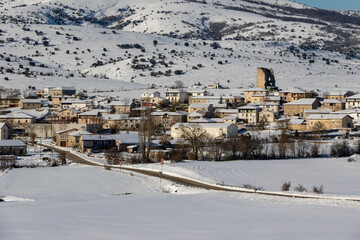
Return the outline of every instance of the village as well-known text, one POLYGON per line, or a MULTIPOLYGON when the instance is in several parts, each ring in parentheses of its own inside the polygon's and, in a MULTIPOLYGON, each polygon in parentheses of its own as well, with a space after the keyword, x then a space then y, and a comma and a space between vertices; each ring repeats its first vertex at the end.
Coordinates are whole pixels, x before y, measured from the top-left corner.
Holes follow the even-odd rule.
MULTIPOLYGON (((299 157, 317 157, 321 155, 344 156, 338 146, 325 151, 320 145, 320 140, 346 138, 356 139, 360 125, 360 117, 357 110, 360 103, 360 96, 350 92, 327 92, 320 96, 314 91, 310 91, 299 88, 282 89, 276 85, 273 69, 258 68, 256 86, 248 89, 239 89, 239 95, 226 94, 226 88, 218 83, 206 86, 194 86, 188 88, 177 82, 178 88, 168 89, 161 92, 156 89, 148 89, 132 99, 126 98, 115 98, 99 94, 90 96, 85 92, 79 92, 73 87, 50 87, 39 90, 35 89, 25 96, 1 96, 1 134, 0 149, 2 166, 14 164, 16 157, 27 155, 27 144, 33 145, 42 141, 66 149, 71 149, 88 154, 103 154, 110 164, 119 164, 119 162, 138 163, 160 162, 166 160, 179 161, 184 159, 203 160, 269 159, 299 157), (211 94, 213 89, 222 90, 220 95, 211 94)), ((345 146, 345 154, 351 155, 349 146, 345 146)))

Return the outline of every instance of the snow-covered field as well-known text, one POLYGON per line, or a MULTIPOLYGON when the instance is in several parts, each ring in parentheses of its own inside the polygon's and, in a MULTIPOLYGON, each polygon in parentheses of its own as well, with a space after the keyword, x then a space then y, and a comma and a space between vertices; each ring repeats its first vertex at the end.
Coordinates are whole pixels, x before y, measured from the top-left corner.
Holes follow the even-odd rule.
MULTIPOLYGON (((13 169, 0 176, 0 195, 5 195, 12 201, 0 203, 0 234, 2 240, 27 239, 190 239, 333 239, 358 239, 360 232, 360 205, 356 203, 330 202, 325 201, 285 199, 243 194, 228 193, 187 188, 180 186, 172 186, 181 190, 172 194, 159 191, 159 182, 155 179, 118 171, 107 171, 102 168, 73 165, 54 168, 13 169)), ((163 189, 169 187, 171 183, 163 182, 163 189)))
POLYGON ((280 191, 283 183, 290 181, 292 185, 291 190, 299 184, 302 184, 311 194, 313 186, 318 186, 323 185, 325 194, 345 196, 360 196, 360 190, 360 160, 358 157, 356 162, 348 162, 346 158, 326 158, 322 159, 302 159, 280 160, 239 161, 221 162, 188 161, 177 163, 167 163, 162 166, 158 164, 140 165, 135 167, 163 170, 164 173, 167 172, 208 182, 241 187, 246 184, 263 188, 268 191, 280 191))

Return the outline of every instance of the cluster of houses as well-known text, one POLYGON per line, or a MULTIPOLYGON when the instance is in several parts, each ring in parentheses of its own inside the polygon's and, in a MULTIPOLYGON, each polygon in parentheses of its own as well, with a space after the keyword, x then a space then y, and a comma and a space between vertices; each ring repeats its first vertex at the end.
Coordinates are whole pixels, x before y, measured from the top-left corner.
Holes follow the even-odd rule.
MULTIPOLYGON (((132 99, 103 96, 89 96, 84 92, 77 93, 73 87, 49 87, 39 90, 35 90, 25 98, 0 98, 0 120, 3 124, 1 139, 9 139, 10 131, 17 136, 34 134, 38 137, 54 137, 58 146, 76 148, 81 152, 98 151, 115 147, 121 151, 133 152, 138 150, 139 141, 137 132, 141 127, 145 111, 151 111, 150 115, 157 128, 173 139, 180 138, 181 134, 180 128, 195 125, 207 132, 209 137, 213 138, 237 136, 240 128, 260 129, 279 120, 287 120, 289 129, 303 131, 342 129, 350 129, 360 127, 360 117, 358 110, 360 103, 360 94, 346 96, 345 92, 331 92, 320 98, 317 94, 300 88, 278 89, 275 84, 275 80, 272 69, 258 68, 256 88, 240 89, 236 96, 232 95, 218 83, 206 88, 178 89, 167 89, 162 92, 155 90, 150 90, 132 99), (221 89, 215 96, 213 89, 221 89), (131 132, 117 134, 120 130, 131 132)), ((0 154, 7 153, 3 148, 0 140, 0 154)), ((20 151, 13 154, 26 154, 26 151, 20 151)))

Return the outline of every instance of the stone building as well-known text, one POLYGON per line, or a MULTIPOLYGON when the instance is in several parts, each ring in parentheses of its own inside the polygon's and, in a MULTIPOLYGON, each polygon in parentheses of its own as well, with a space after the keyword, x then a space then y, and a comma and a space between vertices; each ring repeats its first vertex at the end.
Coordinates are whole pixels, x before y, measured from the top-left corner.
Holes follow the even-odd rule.
POLYGON ((305 98, 287 103, 283 105, 284 111, 284 115, 287 116, 303 116, 304 110, 315 109, 316 109, 321 106, 321 105, 318 99, 314 98, 305 98))
POLYGON ((252 103, 254 101, 259 101, 257 98, 257 100, 252 96, 263 96, 260 101, 264 101, 265 96, 267 96, 269 92, 269 91, 263 88, 251 88, 249 89, 245 89, 244 91, 245 99, 245 103, 252 103))
POLYGON ((27 145, 23 142, 19 140, 0 140, 0 155, 8 155, 23 156, 27 154, 27 145))
POLYGON ((179 112, 152 112, 151 115, 153 119, 153 120, 157 127, 166 129, 167 130, 171 129, 171 126, 177 123, 179 123, 186 122, 187 118, 187 113, 179 112))
POLYGON ((332 110, 333 111, 337 111, 344 110, 345 108, 345 103, 342 101, 334 99, 326 99, 322 102, 322 106, 323 106, 332 110))
POLYGON ((42 107, 42 101, 39 99, 21 99, 19 103, 20 108, 23 109, 37 109, 42 107))
POLYGON ((300 88, 294 87, 296 88, 293 88, 282 90, 279 92, 280 97, 283 102, 290 102, 298 100, 304 98, 310 98, 312 97, 312 93, 300 88))
POLYGON ((326 130, 337 129, 350 128, 354 125, 352 124, 353 118, 348 115, 334 114, 328 114, 322 115, 318 114, 320 115, 313 115, 309 116, 306 120, 307 122, 307 130, 326 130))
POLYGON ((257 68, 257 88, 272 89, 276 89, 276 85, 274 73, 273 69, 261 68, 257 68))
POLYGON ((68 138, 70 133, 76 132, 78 130, 75 128, 71 129, 67 129, 62 131, 56 132, 56 142, 57 146, 66 147, 70 147, 69 144, 68 138))

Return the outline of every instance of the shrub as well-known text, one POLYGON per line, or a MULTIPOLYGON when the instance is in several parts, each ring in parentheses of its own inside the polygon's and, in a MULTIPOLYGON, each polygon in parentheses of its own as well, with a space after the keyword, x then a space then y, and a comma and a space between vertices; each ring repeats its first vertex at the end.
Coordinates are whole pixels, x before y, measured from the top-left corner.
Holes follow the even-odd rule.
POLYGON ((294 191, 301 192, 307 192, 307 189, 301 184, 300 184, 294 188, 294 191))
POLYGON ((282 187, 282 191, 289 191, 291 186, 291 182, 290 181, 288 182, 283 183, 282 187))
POLYGON ((33 131, 31 134, 30 132, 30 136, 29 134, 31 141, 31 145, 34 145, 35 144, 35 140, 37 136, 33 131))
POLYGON ((174 73, 175 75, 179 75, 183 74, 183 71, 181 70, 175 70, 174 73))
POLYGON ((348 142, 344 141, 341 143, 335 143, 331 145, 331 156, 334 157, 345 157, 350 156, 351 152, 351 150, 349 146, 348 142))
POLYGON ((66 155, 65 151, 61 151, 60 153, 59 151, 58 157, 59 155, 59 160, 60 160, 62 165, 66 165, 66 155))
POLYGON ((323 194, 323 185, 322 185, 319 187, 313 186, 313 192, 317 194, 323 194))
POLYGON ((260 190, 261 191, 265 190, 264 189, 264 188, 260 186, 256 186, 249 184, 245 184, 244 183, 243 188, 248 189, 254 189, 256 191, 260 190))
POLYGON ((355 159, 350 157, 350 158, 347 159, 347 162, 356 162, 356 160, 355 159))
POLYGON ((311 156, 316 158, 317 157, 319 156, 319 151, 320 145, 318 143, 314 143, 311 147, 310 152, 311 156))

